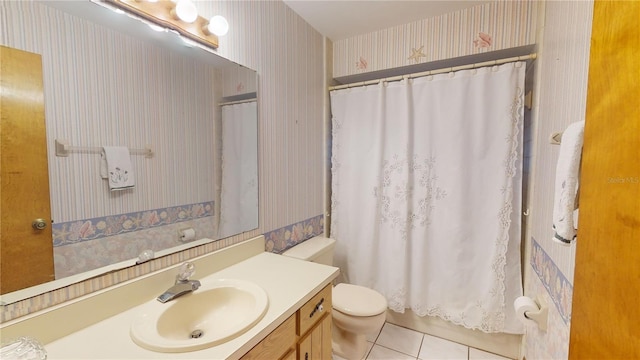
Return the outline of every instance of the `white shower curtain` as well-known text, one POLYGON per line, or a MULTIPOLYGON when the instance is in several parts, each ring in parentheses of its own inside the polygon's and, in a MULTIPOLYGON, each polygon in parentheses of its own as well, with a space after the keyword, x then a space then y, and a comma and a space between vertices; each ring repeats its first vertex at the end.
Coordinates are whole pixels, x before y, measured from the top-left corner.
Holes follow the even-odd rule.
POLYGON ((222 106, 222 162, 220 218, 218 236, 221 238, 229 236, 258 227, 258 192, 257 163, 257 103, 253 101, 244 103, 222 106))
POLYGON ((408 307, 420 316, 436 316, 467 328, 490 332, 522 333, 522 326, 515 317, 513 300, 522 294, 520 262, 521 161, 522 147, 523 97, 525 65, 521 62, 331 92, 332 126, 332 194, 331 235, 336 241, 336 262, 342 269, 345 281, 373 288, 385 295, 392 310, 402 313, 408 307))

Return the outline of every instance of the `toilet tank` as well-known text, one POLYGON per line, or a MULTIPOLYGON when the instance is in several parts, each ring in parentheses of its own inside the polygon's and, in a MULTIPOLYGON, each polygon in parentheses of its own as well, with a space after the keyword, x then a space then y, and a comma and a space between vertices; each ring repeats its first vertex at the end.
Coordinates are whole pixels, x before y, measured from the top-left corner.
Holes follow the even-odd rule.
POLYGON ((293 247, 282 253, 282 255, 299 259, 318 263, 326 265, 333 265, 333 258, 335 243, 334 239, 318 236, 316 236, 301 243, 293 247))

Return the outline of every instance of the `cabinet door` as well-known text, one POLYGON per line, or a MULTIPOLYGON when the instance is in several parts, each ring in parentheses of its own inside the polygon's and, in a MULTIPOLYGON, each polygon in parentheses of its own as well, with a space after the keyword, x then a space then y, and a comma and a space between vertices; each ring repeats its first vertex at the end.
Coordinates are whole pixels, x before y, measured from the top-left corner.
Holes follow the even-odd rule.
POLYGON ((298 360, 330 360, 332 357, 331 332, 331 318, 330 314, 328 314, 320 321, 299 341, 298 348, 298 360))
POLYGON ((322 329, 322 337, 321 348, 322 354, 321 359, 332 360, 332 318, 330 312, 325 318, 320 325, 322 329))
POLYGON ((291 349, 281 360, 295 360, 297 359, 296 355, 297 353, 295 349, 291 349))
POLYGON ((312 335, 313 331, 312 331, 299 341, 298 346, 298 360, 311 360, 312 350, 312 335))

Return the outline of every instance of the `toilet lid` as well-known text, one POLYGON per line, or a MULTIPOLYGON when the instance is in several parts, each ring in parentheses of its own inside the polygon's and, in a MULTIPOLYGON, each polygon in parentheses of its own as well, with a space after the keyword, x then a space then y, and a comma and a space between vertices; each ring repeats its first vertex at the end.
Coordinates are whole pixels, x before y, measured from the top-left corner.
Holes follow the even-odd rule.
POLYGON ((383 313, 387 307, 387 301, 380 293, 368 288, 356 285, 341 283, 333 287, 332 300, 334 309, 348 315, 357 316, 374 316, 383 313))

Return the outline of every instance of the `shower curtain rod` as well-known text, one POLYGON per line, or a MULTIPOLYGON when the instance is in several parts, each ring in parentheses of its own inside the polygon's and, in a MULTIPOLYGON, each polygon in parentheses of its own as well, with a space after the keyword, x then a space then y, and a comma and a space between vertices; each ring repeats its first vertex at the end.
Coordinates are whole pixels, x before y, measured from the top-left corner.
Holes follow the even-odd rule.
POLYGON ((244 103, 253 102, 257 101, 257 98, 253 98, 249 99, 236 101, 233 101, 220 103, 217 105, 222 106, 231 105, 244 103))
POLYGON ((537 56, 536 52, 528 55, 500 59, 477 63, 452 67, 444 68, 398 76, 377 79, 335 86, 329 86, 329 91, 369 85, 384 82, 399 81, 405 79, 409 79, 444 73, 490 66, 503 64, 512 62, 536 59, 537 56))

